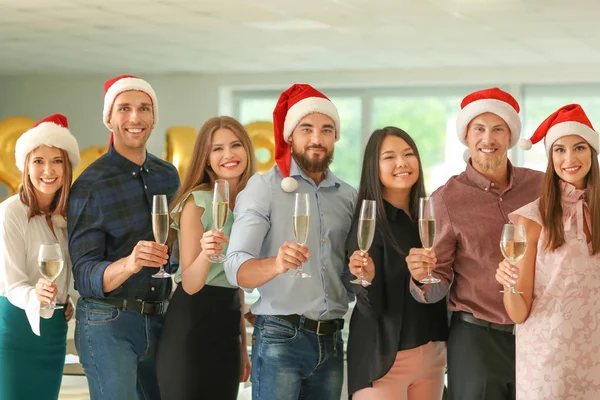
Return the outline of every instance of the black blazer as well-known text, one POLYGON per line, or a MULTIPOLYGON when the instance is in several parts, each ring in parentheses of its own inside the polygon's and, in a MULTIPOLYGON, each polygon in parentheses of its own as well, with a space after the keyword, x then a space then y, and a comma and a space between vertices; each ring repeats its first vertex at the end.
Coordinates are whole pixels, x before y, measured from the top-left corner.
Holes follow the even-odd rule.
MULTIPOLYGON (((398 246, 404 254, 398 254, 389 238, 384 238, 380 229, 376 229, 375 237, 369 253, 375 264, 375 278, 368 288, 353 284, 357 302, 351 317, 347 350, 348 372, 348 385, 350 397, 355 391, 372 386, 372 382, 383 377, 392 367, 398 351, 415 348, 432 341, 446 341, 448 336, 447 310, 445 298, 434 304, 423 304, 414 299, 410 291, 411 276, 404 258, 412 247, 422 247, 417 226, 404 211, 384 202, 389 226, 398 246)), ((354 221, 347 241, 346 248, 348 256, 358 249, 357 236, 358 221, 354 221)))

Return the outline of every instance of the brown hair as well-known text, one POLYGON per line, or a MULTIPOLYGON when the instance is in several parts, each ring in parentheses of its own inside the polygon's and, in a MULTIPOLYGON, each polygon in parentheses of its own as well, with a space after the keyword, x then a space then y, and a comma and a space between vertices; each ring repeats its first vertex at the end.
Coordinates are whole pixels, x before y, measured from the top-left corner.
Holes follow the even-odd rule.
MULTIPOLYGON (((200 129, 194 144, 193 155, 185 177, 169 208, 169 213, 191 192, 198 190, 212 190, 214 186, 214 182, 217 178, 216 174, 208 164, 211 151, 212 139, 215 132, 220 129, 228 129, 234 133, 236 137, 240 140, 247 154, 248 160, 247 166, 240 177, 237 187, 235 189, 237 194, 245 187, 250 177, 254 174, 256 167, 255 155, 250 137, 243 126, 238 121, 231 117, 225 116, 209 118, 200 129)), ((175 230, 171 229, 169 235, 169 245, 175 240, 176 236, 175 230)))
MULTIPOLYGON (((63 162, 64 169, 63 172, 63 182, 62 186, 55 194, 50 206, 50 213, 61 215, 66 218, 67 210, 67 203, 70 191, 72 180, 72 166, 66 151, 60 148, 57 148, 60 152, 63 162)), ((35 216, 43 214, 39 206, 35 193, 34 187, 29 176, 29 161, 33 150, 26 156, 22 178, 22 184, 19 190, 19 197, 22 203, 28 206, 28 218, 30 219, 35 216)))
MULTIPOLYGON (((554 251, 565 243, 565 237, 563 223, 563 212, 561 204, 561 192, 559 184, 560 180, 554 169, 552 155, 548 156, 548 164, 542 185, 542 195, 540 199, 539 208, 543 227, 547 233, 545 248, 551 251, 554 251)), ((591 168, 586 178, 586 202, 590 208, 591 222, 592 255, 600 253, 600 172, 597 151, 590 146, 591 152, 591 168)))

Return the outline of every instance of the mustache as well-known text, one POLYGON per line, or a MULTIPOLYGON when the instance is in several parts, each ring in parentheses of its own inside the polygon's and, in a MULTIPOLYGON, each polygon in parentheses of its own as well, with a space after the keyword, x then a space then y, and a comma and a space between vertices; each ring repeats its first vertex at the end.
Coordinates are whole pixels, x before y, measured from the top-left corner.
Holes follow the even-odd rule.
POLYGON ((305 150, 316 149, 318 149, 328 151, 326 150, 328 149, 321 145, 313 145, 305 147, 305 150))

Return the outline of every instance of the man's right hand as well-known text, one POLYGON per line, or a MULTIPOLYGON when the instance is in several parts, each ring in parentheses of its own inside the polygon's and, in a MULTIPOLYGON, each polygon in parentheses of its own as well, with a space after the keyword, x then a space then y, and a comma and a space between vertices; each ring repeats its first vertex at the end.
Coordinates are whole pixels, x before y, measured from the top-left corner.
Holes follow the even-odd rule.
POLYGON ((303 263, 307 262, 310 255, 309 252, 308 247, 292 242, 285 242, 280 248, 276 257, 274 266, 277 274, 281 274, 285 273, 289 270, 298 268, 303 263))
POLYGON ((428 273, 429 268, 434 269, 437 261, 434 250, 426 250, 422 248, 413 248, 409 250, 409 255, 405 259, 410 273, 415 281, 420 281, 426 277, 428 273))
POLYGON ((126 264, 126 269, 132 274, 139 272, 144 267, 153 267, 158 268, 165 265, 168 261, 168 246, 159 244, 152 241, 139 241, 134 248, 130 256, 127 257, 126 264))

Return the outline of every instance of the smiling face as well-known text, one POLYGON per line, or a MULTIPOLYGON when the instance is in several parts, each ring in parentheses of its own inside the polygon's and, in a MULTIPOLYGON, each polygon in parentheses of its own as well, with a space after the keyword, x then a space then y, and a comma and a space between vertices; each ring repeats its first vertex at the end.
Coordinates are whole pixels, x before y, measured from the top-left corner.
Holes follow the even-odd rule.
POLYGON ((238 180, 247 167, 248 163, 248 155, 240 139, 236 136, 234 132, 226 128, 219 128, 214 133, 212 137, 211 148, 209 158, 209 165, 217 176, 217 179, 238 180))
POLYGON ((60 149, 54 147, 40 146, 32 151, 29 155, 27 162, 27 172, 35 194, 38 199, 38 203, 48 203, 61 188, 64 181, 65 168, 64 163, 68 162, 63 158, 63 154, 60 149))
POLYGON ((579 189, 585 189, 587 182, 587 178, 591 168, 592 162, 592 155, 591 148, 587 141, 580 136, 576 135, 562 136, 552 144, 551 154, 554 170, 560 179, 571 184, 579 189))
POLYGON ((404 139, 394 135, 389 135, 382 141, 379 159, 379 178, 384 188, 384 198, 387 191, 405 191, 409 192, 419 178, 419 162, 414 151, 404 139))
POLYGON ((154 127, 154 120, 152 100, 149 95, 143 92, 133 90, 120 93, 115 99, 108 125, 114 134, 115 147, 119 150, 130 151, 144 150, 148 139, 154 127))
POLYGON ((467 128, 466 140, 471 154, 472 165, 477 170, 483 173, 501 168, 505 168, 507 161, 507 154, 510 143, 511 133, 509 128, 505 121, 497 115, 492 113, 484 113, 474 118, 469 124, 467 128))

